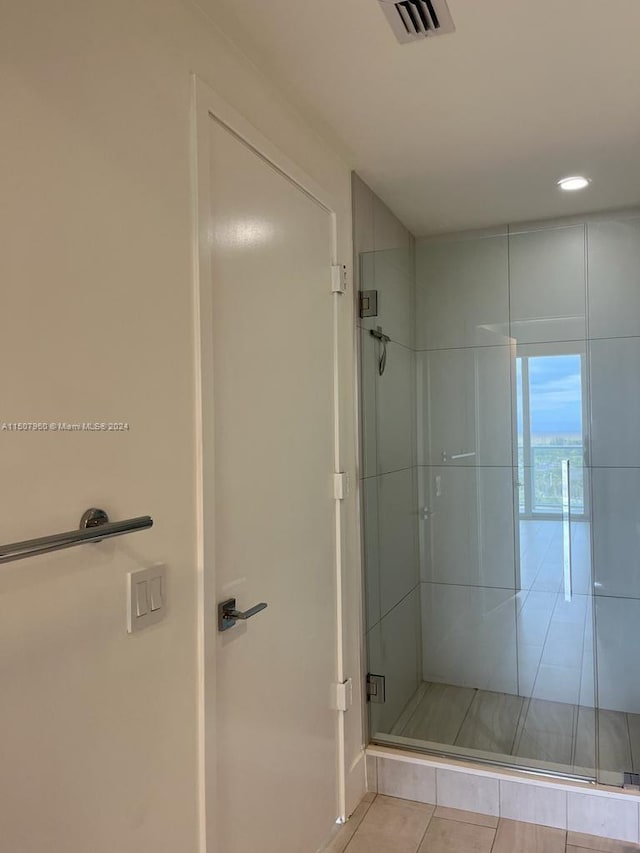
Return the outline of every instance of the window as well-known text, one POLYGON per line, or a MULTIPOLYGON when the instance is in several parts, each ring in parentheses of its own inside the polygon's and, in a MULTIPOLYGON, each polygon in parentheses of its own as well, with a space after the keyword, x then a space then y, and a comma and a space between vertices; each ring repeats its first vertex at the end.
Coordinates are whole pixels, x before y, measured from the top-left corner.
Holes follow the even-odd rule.
MULTIPOLYGON (((579 352, 556 353, 543 355, 523 354, 517 356, 516 366, 519 508, 521 517, 557 516, 562 514, 562 461, 569 459, 570 465, 571 514, 575 516, 585 516, 586 502, 584 476, 584 408, 586 396, 584 392, 584 354, 579 352)), ((540 347, 530 347, 538 351, 540 347)))

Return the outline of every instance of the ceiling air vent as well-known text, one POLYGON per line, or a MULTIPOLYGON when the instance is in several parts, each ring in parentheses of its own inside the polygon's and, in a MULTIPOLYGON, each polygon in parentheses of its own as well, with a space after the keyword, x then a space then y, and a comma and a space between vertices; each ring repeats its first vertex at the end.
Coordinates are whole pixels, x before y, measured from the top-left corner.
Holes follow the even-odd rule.
POLYGON ((455 27, 445 0, 398 0, 378 0, 399 42, 404 43, 438 35, 454 32, 455 27))

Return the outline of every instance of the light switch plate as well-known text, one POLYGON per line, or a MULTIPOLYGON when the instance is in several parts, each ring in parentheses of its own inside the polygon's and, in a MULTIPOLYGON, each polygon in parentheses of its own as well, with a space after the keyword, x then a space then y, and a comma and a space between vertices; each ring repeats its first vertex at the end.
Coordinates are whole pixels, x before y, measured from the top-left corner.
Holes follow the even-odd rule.
POLYGON ((157 564, 146 569, 128 573, 127 578, 127 627, 128 633, 134 633, 160 621, 164 618, 166 610, 166 566, 162 564, 157 564))

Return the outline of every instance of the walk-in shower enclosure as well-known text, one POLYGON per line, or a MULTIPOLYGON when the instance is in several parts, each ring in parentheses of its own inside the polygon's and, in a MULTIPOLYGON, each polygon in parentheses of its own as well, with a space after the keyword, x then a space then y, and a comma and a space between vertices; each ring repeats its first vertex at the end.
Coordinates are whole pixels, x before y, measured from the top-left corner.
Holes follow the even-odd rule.
POLYGON ((369 728, 371 741, 622 785, 625 773, 640 772, 640 246, 640 211, 600 214, 414 240, 361 180, 354 176, 355 243, 363 313, 358 320, 361 360, 361 485, 365 563, 366 641, 370 685, 369 728))

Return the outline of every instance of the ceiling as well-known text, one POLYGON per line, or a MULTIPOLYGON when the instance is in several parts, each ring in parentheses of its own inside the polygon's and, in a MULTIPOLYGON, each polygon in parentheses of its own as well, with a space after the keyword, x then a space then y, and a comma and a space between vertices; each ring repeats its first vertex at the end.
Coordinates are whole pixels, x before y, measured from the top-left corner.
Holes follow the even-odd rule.
POLYGON ((404 45, 398 44, 376 0, 196 0, 317 124, 337 138, 357 171, 416 235, 459 230, 640 204, 640 1, 630 0, 448 0, 457 32, 404 45), (580 193, 560 193, 555 181, 569 174, 584 174, 592 178, 591 186, 580 193))

